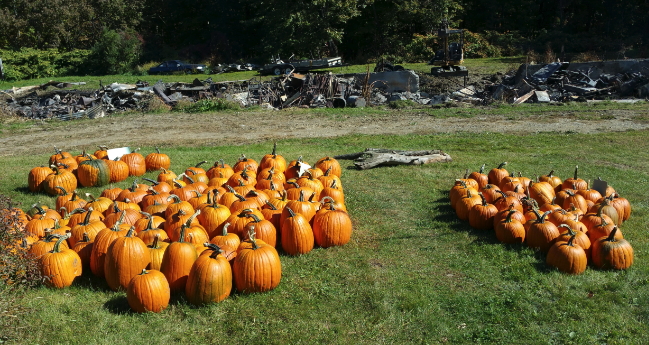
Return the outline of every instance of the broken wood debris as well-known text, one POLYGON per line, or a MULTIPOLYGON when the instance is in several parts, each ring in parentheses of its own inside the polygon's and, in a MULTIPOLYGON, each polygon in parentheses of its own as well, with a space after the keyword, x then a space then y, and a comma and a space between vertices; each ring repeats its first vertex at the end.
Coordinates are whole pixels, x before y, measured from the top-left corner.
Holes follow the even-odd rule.
POLYGON ((576 63, 558 62, 541 65, 521 65, 515 74, 505 75, 501 83, 488 85, 480 95, 484 99, 492 101, 503 101, 515 104, 527 102, 537 102, 541 103, 554 102, 601 100, 614 100, 626 98, 645 98, 649 96, 645 90, 649 90, 649 60, 621 60, 615 61, 576 63))
POLYGON ((413 151, 395 150, 371 148, 367 148, 365 151, 349 154, 335 156, 336 159, 345 160, 353 159, 355 167, 361 170, 382 166, 409 165, 417 165, 428 164, 438 162, 448 162, 452 161, 451 156, 441 150, 431 150, 413 151))

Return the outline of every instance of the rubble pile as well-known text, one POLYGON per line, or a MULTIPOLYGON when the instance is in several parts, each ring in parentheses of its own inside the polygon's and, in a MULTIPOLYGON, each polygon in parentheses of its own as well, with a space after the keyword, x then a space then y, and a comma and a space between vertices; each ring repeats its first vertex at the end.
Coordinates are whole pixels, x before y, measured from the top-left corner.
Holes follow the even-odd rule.
POLYGON ((633 98, 647 98, 649 94, 649 60, 621 60, 616 61, 581 63, 558 62, 542 65, 521 65, 515 74, 511 74, 504 77, 501 83, 495 83, 486 87, 482 98, 497 101, 503 101, 515 104, 526 102, 536 102, 541 103, 556 102, 602 100, 611 100, 633 98))
POLYGON ((35 87, 18 88, 2 92, 9 96, 6 101, 6 108, 15 115, 32 119, 43 119, 56 118, 67 120, 85 117, 92 118, 104 117, 109 112, 139 109, 143 107, 141 100, 146 97, 147 92, 150 88, 146 82, 140 82, 136 85, 120 84, 116 83, 91 91, 69 90, 56 90, 39 95, 38 90, 46 90, 48 86, 54 86, 60 88, 86 84, 84 83, 61 83, 52 81, 35 87))
POLYGON ((309 108, 330 107, 338 108, 383 105, 391 102, 408 100, 421 105, 433 105, 457 102, 479 105, 484 105, 497 101, 518 104, 526 102, 536 102, 540 103, 574 101, 611 100, 635 97, 641 99, 649 98, 649 60, 622 60, 617 61, 582 63, 565 63, 559 62, 542 65, 521 65, 516 72, 507 75, 497 74, 466 86, 445 78, 422 75, 424 91, 420 90, 420 75, 411 70, 388 71, 356 74, 303 74, 293 73, 268 79, 258 77, 247 80, 214 82, 211 77, 203 81, 196 79, 191 83, 164 83, 160 80, 152 86, 140 81, 135 84, 112 84, 88 91, 70 90, 58 90, 45 92, 48 87, 67 88, 85 83, 61 83, 53 81, 46 84, 0 91, 0 96, 6 100, 4 108, 17 115, 34 119, 59 118, 65 120, 83 117, 95 118, 116 111, 145 109, 152 98, 157 97, 171 108, 181 102, 194 102, 205 99, 225 99, 239 104, 243 107, 256 106, 272 109, 295 107, 309 108))

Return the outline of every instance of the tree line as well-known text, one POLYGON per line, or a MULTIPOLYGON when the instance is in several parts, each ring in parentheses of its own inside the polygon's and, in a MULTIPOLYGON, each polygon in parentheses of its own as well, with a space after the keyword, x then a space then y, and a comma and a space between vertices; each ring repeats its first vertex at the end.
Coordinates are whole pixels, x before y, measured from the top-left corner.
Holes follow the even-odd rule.
POLYGON ((0 49, 16 51, 27 48, 40 49, 55 49, 64 52, 80 49, 91 50, 97 59, 106 54, 113 54, 139 62, 178 58, 215 63, 243 60, 263 63, 272 56, 314 57, 339 55, 349 62, 363 63, 381 58, 417 61, 425 59, 436 47, 434 32, 442 19, 448 19, 453 26, 469 30, 467 56, 490 56, 516 54, 550 49, 556 52, 606 52, 639 57, 647 55, 646 47, 649 39, 649 21, 644 19, 649 11, 649 0, 639 0, 388 0, 209 0, 203 1, 155 0, 0 0, 0 49))

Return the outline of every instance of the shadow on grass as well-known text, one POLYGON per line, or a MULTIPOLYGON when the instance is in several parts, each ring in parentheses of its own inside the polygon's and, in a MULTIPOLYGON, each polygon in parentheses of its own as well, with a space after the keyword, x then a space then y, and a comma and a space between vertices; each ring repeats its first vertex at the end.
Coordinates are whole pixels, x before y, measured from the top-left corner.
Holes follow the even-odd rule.
POLYGON ((82 277, 77 277, 74 282, 75 286, 81 287, 93 291, 109 292, 112 291, 109 287, 104 279, 96 276, 88 269, 83 272, 82 277))
MULTIPOLYGON (((529 248, 524 244, 503 244, 496 238, 494 230, 485 231, 472 228, 467 221, 462 221, 458 219, 456 213, 450 205, 450 200, 446 195, 432 202, 431 212, 433 213, 432 218, 436 221, 442 222, 449 225, 450 228, 458 232, 466 232, 476 237, 472 244, 476 245, 493 244, 500 244, 506 250, 515 252, 521 255, 528 255, 521 253, 529 248)), ((551 272, 554 268, 546 264, 546 260, 547 254, 539 250, 534 250, 534 256, 536 260, 532 265, 538 272, 545 273, 551 272)))
POLYGON ((116 295, 105 303, 104 303, 103 307, 110 312, 114 314, 120 315, 125 314, 134 314, 128 303, 128 301, 125 295, 116 295))
POLYGON ((433 201, 430 209, 431 211, 433 220, 447 224, 448 224, 451 229, 458 232, 465 232, 475 236, 477 239, 473 243, 484 244, 493 244, 500 243, 495 236, 494 231, 485 231, 472 228, 467 221, 462 221, 458 219, 454 209, 450 205, 450 199, 445 195, 433 201))
POLYGON ((18 192, 23 194, 32 195, 43 194, 41 193, 31 192, 27 186, 20 186, 13 189, 15 190, 13 191, 18 192))

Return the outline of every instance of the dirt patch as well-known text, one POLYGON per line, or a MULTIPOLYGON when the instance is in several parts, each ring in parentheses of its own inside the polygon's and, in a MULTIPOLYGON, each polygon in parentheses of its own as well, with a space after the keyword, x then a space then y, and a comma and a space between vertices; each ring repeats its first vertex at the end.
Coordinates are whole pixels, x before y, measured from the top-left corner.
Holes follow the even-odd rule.
POLYGON ((598 119, 582 119, 557 112, 548 112, 541 115, 521 116, 517 118, 495 115, 441 118, 431 115, 424 110, 394 111, 378 114, 369 109, 367 115, 341 113, 333 115, 303 111, 272 111, 189 114, 170 113, 162 114, 135 114, 97 119, 65 122, 34 122, 33 126, 26 129, 4 133, 0 139, 0 156, 47 152, 55 145, 70 151, 92 150, 99 145, 106 145, 110 147, 170 146, 241 145, 272 140, 302 137, 332 137, 354 134, 419 134, 469 132, 529 133, 531 127, 536 132, 559 132, 588 133, 648 129, 649 123, 641 112, 626 110, 606 110, 607 117, 598 119))

